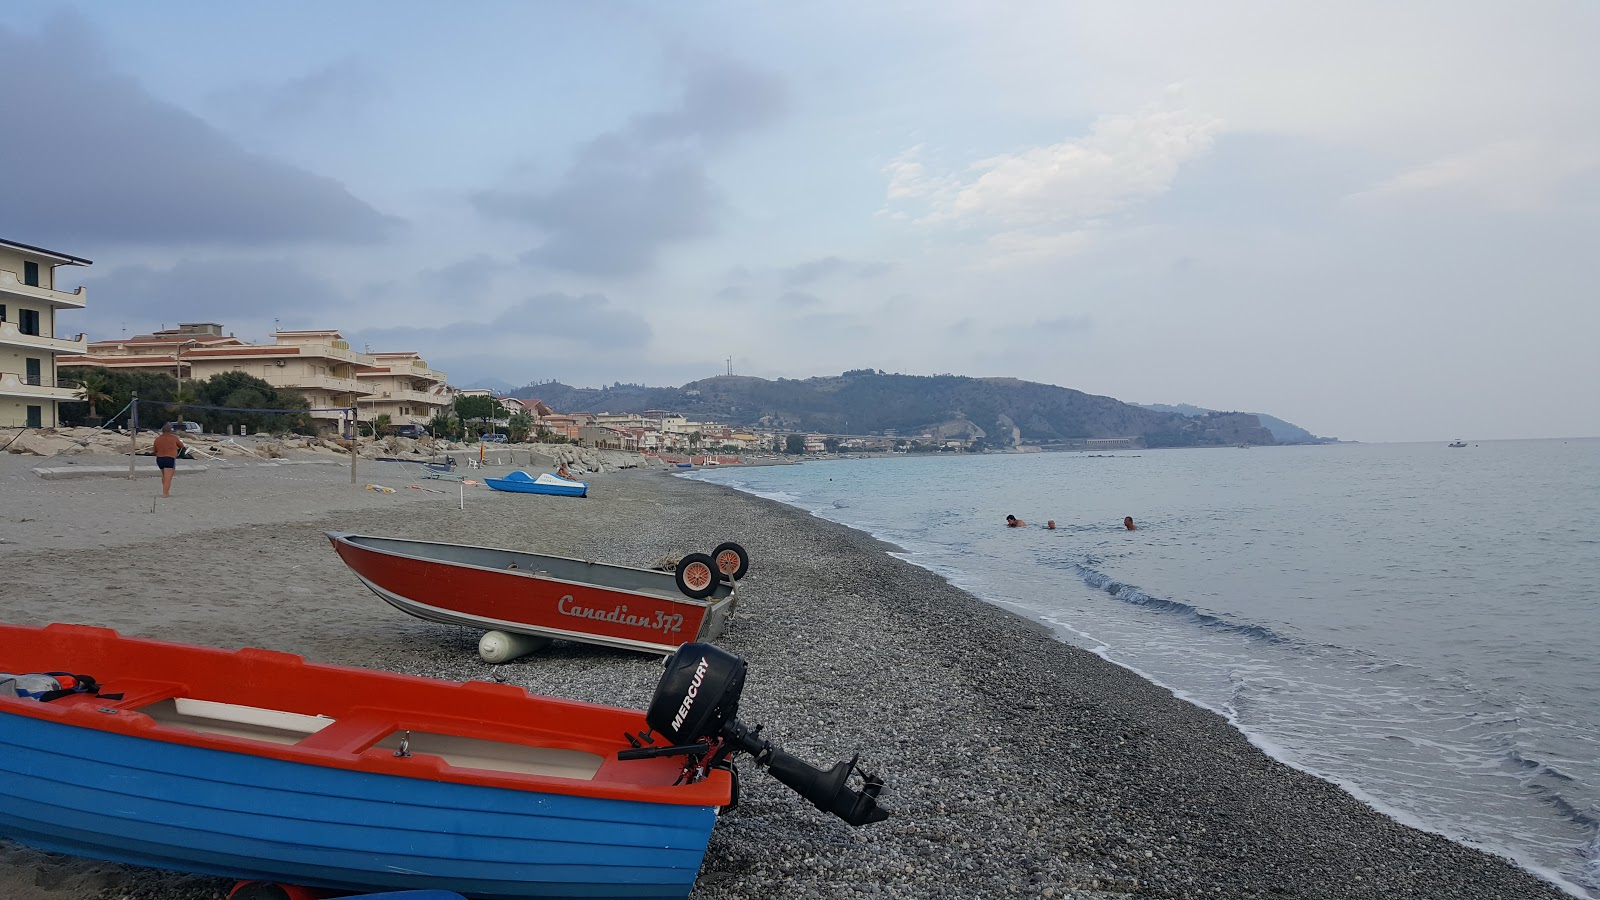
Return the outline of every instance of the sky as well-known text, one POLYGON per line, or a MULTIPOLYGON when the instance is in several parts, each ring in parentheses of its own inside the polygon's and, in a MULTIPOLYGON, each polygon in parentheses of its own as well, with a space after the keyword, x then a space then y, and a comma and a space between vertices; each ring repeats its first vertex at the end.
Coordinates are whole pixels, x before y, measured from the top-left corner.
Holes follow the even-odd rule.
POLYGON ((88 309, 62 313, 57 330, 103 340, 201 320, 253 341, 281 329, 340 328, 357 349, 418 351, 459 385, 682 383, 723 373, 797 379, 854 369, 1017 377, 1125 399, 1271 413, 1320 434, 1370 442, 1600 435, 1600 52, 1600 7, 1591 2, 1236 3, 1050 2, 499 2, 49 3, 15 0, 0 7, 1 237, 93 259, 92 268, 59 270, 63 288, 88 287, 88 309))

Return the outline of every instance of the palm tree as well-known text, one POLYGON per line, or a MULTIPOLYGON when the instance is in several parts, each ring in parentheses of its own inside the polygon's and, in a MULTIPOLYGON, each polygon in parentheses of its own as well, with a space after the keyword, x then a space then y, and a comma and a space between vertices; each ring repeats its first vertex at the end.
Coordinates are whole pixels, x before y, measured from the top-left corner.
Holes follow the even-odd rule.
POLYGON ((79 379, 80 388, 82 392, 82 398, 88 405, 88 416, 85 423, 91 426, 97 426, 101 424, 96 408, 98 402, 108 402, 113 399, 108 392, 110 384, 108 376, 102 371, 90 371, 84 373, 79 379))
POLYGON ((185 385, 176 391, 172 405, 179 423, 184 423, 183 415, 185 407, 196 403, 197 397, 191 386, 185 385))
POLYGON ((698 431, 693 431, 688 436, 688 441, 691 448, 697 448, 700 444, 704 436, 698 431))
POLYGON ((387 434, 392 425, 392 417, 388 414, 380 414, 375 419, 373 423, 374 433, 379 436, 383 436, 387 434))

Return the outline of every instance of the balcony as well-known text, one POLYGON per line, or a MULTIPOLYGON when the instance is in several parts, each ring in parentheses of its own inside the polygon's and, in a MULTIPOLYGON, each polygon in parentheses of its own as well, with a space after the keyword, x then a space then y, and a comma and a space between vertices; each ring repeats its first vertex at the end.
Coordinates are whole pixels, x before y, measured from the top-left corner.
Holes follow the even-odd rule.
POLYGON ((262 346, 271 347, 288 347, 299 348, 299 358, 322 358, 338 360, 367 367, 377 366, 376 360, 369 355, 323 343, 298 343, 290 341, 278 340, 276 343, 262 346))
POLYGON ((78 339, 71 341, 37 335, 22 334, 15 322, 0 322, 0 345, 12 346, 58 353, 66 353, 83 354, 87 353, 88 342, 85 336, 80 335, 78 339))
POLYGON ((0 372, 0 396, 16 397, 39 400, 60 401, 77 401, 82 394, 77 380, 64 379, 56 380, 31 378, 24 374, 0 372))
POLYGON ((0 299, 12 298, 46 303, 55 308, 83 309, 86 303, 86 289, 81 286, 71 293, 24 284, 16 273, 8 270, 0 269, 0 299))
POLYGON ((451 406, 452 400, 444 395, 408 390, 371 390, 369 385, 369 393, 360 399, 362 403, 402 403, 435 407, 451 406))
POLYGON ((276 380, 270 376, 268 380, 276 386, 294 390, 325 390, 345 394, 367 395, 371 393, 370 388, 355 379, 316 374, 297 374, 293 375, 276 375, 276 380))

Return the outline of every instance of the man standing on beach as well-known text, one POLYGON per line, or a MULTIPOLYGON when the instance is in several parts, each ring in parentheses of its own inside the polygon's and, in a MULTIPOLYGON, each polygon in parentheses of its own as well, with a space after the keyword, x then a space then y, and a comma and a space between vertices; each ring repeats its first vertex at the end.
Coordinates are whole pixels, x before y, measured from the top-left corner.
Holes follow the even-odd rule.
POLYGON ((175 472, 176 459, 185 445, 174 433, 171 424, 166 424, 154 442, 154 452, 162 481, 162 497, 168 497, 175 472))

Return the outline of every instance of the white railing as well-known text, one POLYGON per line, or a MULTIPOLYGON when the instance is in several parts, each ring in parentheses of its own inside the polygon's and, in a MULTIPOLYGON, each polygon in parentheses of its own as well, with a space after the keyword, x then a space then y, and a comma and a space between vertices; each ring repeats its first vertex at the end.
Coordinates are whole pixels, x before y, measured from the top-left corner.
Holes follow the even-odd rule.
POLYGON ((28 347, 62 353, 87 353, 88 343, 85 335, 79 335, 76 340, 65 340, 47 336, 23 334, 15 322, 0 322, 0 344, 28 347))
POLYGON ((76 381, 64 379, 60 381, 30 377, 24 374, 0 372, 0 394, 50 400, 69 401, 79 399, 81 391, 76 381))
POLYGON ((66 292, 24 284, 16 273, 8 270, 0 269, 0 294, 8 293, 32 299, 40 300, 55 306, 82 308, 86 302, 86 289, 80 285, 74 292, 66 292))

